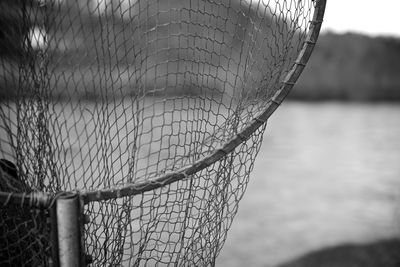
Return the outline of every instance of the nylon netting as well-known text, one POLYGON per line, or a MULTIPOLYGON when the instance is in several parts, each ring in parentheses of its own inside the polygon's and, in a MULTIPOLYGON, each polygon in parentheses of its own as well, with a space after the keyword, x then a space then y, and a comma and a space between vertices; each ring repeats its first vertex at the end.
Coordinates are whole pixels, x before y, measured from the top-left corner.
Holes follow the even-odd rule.
MULTIPOLYGON (((318 35, 321 14, 315 14, 325 1, 302 0, 36 0, 4 0, 0 5, 0 157, 16 164, 14 177, 5 171, 0 172, 1 191, 8 193, 40 191, 50 195, 60 192, 75 191, 80 193, 85 204, 84 211, 90 220, 84 227, 85 250, 94 260, 93 266, 147 266, 172 264, 190 266, 214 265, 246 187, 254 162, 262 141, 266 120, 295 81, 307 61, 302 62, 301 54, 309 53, 307 45, 312 46, 312 30, 318 35)), ((49 264, 49 210, 26 204, 23 209, 7 201, 2 205, 0 265, 11 264, 28 244, 31 253, 25 253, 25 266, 49 264)))

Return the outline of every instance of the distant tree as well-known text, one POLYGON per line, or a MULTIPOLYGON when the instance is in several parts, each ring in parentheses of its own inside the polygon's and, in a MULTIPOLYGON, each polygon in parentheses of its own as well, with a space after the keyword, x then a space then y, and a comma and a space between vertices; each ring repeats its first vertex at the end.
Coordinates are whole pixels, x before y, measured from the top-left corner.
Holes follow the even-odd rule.
POLYGON ((40 1, 12 0, 0 0, 0 57, 17 58, 24 54, 24 45, 28 40, 30 32, 36 24, 42 23, 41 12, 37 12, 41 7, 40 1))
POLYGON ((22 5, 22 1, 18 0, 2 0, 0 3, 0 57, 14 57, 22 52, 23 43, 24 35, 28 32, 24 28, 22 23, 23 19, 22 5))

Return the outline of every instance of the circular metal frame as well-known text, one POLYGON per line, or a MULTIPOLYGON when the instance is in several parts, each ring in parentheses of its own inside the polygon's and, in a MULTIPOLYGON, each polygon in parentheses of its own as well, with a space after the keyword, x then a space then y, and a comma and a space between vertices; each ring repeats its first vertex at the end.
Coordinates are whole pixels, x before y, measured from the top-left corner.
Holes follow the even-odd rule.
POLYGON ((218 161, 231 152, 240 144, 248 140, 257 129, 266 123, 268 119, 282 102, 291 90, 304 69, 312 53, 318 38, 323 20, 326 4, 326 0, 315 0, 315 7, 312 21, 310 21, 310 27, 304 43, 294 64, 282 82, 282 86, 268 102, 265 109, 258 114, 245 128, 221 147, 214 150, 214 152, 189 166, 186 166, 173 172, 165 174, 153 180, 133 184, 129 184, 119 187, 91 191, 81 192, 81 197, 85 203, 94 201, 105 200, 135 195, 159 188, 172 183, 186 178, 204 169, 218 161))

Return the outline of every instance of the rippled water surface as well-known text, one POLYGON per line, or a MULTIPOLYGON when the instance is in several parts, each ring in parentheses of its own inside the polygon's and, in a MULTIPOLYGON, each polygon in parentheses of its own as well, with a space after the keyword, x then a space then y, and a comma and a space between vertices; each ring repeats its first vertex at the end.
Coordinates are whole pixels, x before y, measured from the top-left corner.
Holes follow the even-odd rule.
POLYGON ((263 145, 250 180, 249 185, 220 256, 217 261, 217 266, 272 266, 311 250, 344 242, 367 242, 382 238, 400 236, 400 104, 358 104, 289 102, 282 105, 270 119, 263 145))

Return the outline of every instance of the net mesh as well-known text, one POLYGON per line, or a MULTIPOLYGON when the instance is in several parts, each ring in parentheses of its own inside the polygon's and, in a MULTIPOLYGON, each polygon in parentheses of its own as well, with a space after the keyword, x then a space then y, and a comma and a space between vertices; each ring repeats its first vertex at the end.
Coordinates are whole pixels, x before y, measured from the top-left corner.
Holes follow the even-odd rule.
POLYGON ((51 228, 47 218, 49 218, 48 210, 34 207, 24 206, 8 203, 7 205, 3 205, 0 211, 0 261, 1 266, 49 266, 52 259, 52 253, 50 243, 50 236, 51 228))
MULTIPOLYGON (((324 1, 302 0, 35 0, 3 0, 0 5, 0 157, 15 163, 15 175, 10 178, 8 172, 0 172, 1 190, 7 193, 39 191, 51 194, 63 191, 79 191, 85 203, 84 211, 91 221, 84 226, 85 251, 94 258, 94 266, 146 266, 175 264, 193 266, 214 265, 246 187, 263 135, 266 119, 260 119, 276 100, 282 86, 292 85, 287 78, 295 65, 305 65, 296 61, 313 30, 317 9, 324 1), (20 184, 12 186, 18 180, 20 184)), ((50 248, 48 237, 48 210, 31 207, 11 214, 16 207, 8 203, 1 211, 2 242, 0 263, 12 263, 15 248, 27 242, 31 244, 32 255, 27 253, 26 266, 44 262, 50 248)))

